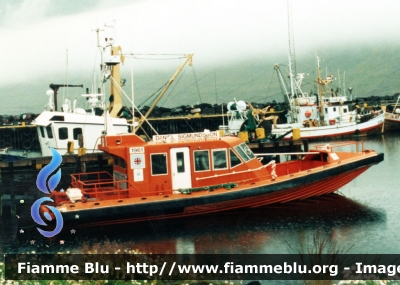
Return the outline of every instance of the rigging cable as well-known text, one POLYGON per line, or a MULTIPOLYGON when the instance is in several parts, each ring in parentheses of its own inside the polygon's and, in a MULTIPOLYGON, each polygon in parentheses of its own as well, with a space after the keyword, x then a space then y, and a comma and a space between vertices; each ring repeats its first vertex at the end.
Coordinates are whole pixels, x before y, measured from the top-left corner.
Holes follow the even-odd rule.
POLYGON ((201 94, 200 93, 198 84, 196 76, 194 69, 195 68, 192 68, 194 77, 195 78, 196 88, 197 86, 198 95, 200 99, 201 104, 202 102, 201 94))
MULTIPOLYGON (((182 76, 179 76, 176 80, 176 82, 172 88, 171 90, 170 88, 168 95, 166 95, 166 98, 168 98, 168 96, 172 93, 176 86, 178 86, 178 83, 183 76, 183 75, 186 71, 188 67, 188 65, 186 65, 183 70, 182 72, 182 76)), ((168 100, 164 100, 164 103, 160 106, 163 106, 167 101, 168 100)))
POLYGON ((275 72, 273 73, 272 74, 271 79, 268 87, 266 95, 264 100, 265 102, 267 101, 267 97, 269 97, 268 95, 270 91, 272 83, 272 81, 274 77, 275 72))

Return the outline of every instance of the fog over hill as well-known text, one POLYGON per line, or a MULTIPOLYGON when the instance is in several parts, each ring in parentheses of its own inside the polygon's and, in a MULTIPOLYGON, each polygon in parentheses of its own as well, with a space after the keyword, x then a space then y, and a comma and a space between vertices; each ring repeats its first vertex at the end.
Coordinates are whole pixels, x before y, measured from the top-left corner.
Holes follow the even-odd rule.
MULTIPOLYGON (((205 65, 198 61, 195 54, 192 67, 186 66, 159 103, 158 106, 171 107, 183 105, 193 105, 199 103, 227 103, 235 99, 261 103, 274 101, 283 102, 283 97, 274 65, 279 64, 283 73, 287 72, 288 55, 283 55, 270 57, 264 55, 256 54, 246 59, 237 58, 235 62, 224 63, 216 62, 212 65, 205 65)), ((353 87, 353 96, 362 97, 392 95, 400 91, 400 70, 395 63, 400 62, 397 45, 392 44, 378 43, 374 46, 352 46, 333 48, 328 47, 318 51, 312 50, 297 53, 296 58, 297 73, 305 73, 305 78, 302 85, 305 92, 316 91, 314 81, 317 75, 316 60, 316 52, 321 59, 320 63, 322 76, 333 74, 336 80, 332 83, 332 88, 353 87)), ((47 102, 47 97, 45 93, 49 88, 50 83, 62 84, 66 83, 66 74, 49 73, 35 81, 22 84, 2 86, 0 90, 0 98, 9 98, 0 104, 0 114, 19 114, 27 112, 40 113, 47 102)), ((146 62, 138 61, 133 64, 134 71, 135 101, 137 105, 151 104, 151 100, 157 92, 170 78, 179 66, 183 63, 183 58, 169 64, 168 68, 154 69, 146 69, 146 62)), ((86 91, 81 88, 59 88, 59 107, 64 98, 79 99, 79 104, 87 107, 86 102, 79 98, 86 91)), ((68 84, 82 84, 86 87, 91 87, 91 73, 80 77, 75 74, 69 76, 68 84)), ((131 66, 128 62, 122 68, 122 78, 126 78, 125 92, 131 97, 131 66)), ((126 105, 131 104, 125 99, 126 105)))
MULTIPOLYGON (((50 84, 82 84, 86 87, 96 86, 93 91, 97 92, 100 60, 98 42, 108 36, 115 40, 114 45, 121 46, 124 54, 136 54, 136 59, 127 59, 122 69, 122 77, 126 79, 125 91, 130 95, 131 69, 134 75, 135 103, 139 104, 156 92, 174 73, 183 60, 144 61, 138 59, 138 54, 173 54, 194 53, 193 68, 186 67, 182 73, 158 105, 167 107, 194 104, 198 102, 223 103, 238 99, 263 102, 275 100, 284 101, 273 66, 277 64, 285 65, 288 61, 288 38, 296 49, 297 72, 306 73, 303 88, 307 93, 314 89, 316 70, 315 55, 321 57, 322 75, 331 74, 338 79, 332 88, 337 88, 338 84, 353 87, 353 93, 358 96, 385 95, 397 93, 399 89, 397 81, 399 56, 397 52, 398 38, 396 27, 400 25, 398 14, 400 2, 393 0, 370 1, 360 0, 298 0, 294 1, 268 0, 167 0, 87 0, 17 0, 0 2, 1 65, 0 72, 0 114, 20 114, 26 112, 40 113, 47 101, 46 91, 50 84)), ((58 106, 67 98, 78 98, 86 91, 79 88, 60 88, 58 106)))

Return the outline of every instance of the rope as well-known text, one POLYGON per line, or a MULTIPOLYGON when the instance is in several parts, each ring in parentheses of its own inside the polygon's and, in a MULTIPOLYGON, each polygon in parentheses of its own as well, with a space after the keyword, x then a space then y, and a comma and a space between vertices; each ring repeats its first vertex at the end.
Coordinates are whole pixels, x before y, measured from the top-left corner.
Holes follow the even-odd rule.
POLYGON ((194 77, 195 79, 195 81, 198 93, 200 100, 201 104, 202 102, 201 94, 200 93, 198 84, 196 76, 194 69, 195 68, 192 68, 194 77))
POLYGON ((156 91, 145 100, 140 104, 139 103, 138 108, 140 108, 142 106, 149 100, 154 96, 159 93, 159 91, 163 89, 167 84, 169 82, 167 82, 156 91))
POLYGON ((165 106, 163 105, 167 102, 168 96, 170 96, 170 95, 176 87, 183 76, 183 75, 186 71, 188 67, 188 65, 186 65, 183 70, 182 72, 182 76, 179 76, 176 80, 175 84, 169 89, 168 94, 168 95, 166 94, 163 96, 166 98, 161 106, 165 106))
POLYGON ((264 100, 265 100, 265 103, 267 101, 267 97, 270 97, 268 95, 270 91, 272 83, 273 77, 274 79, 275 71, 272 75, 269 86, 268 87, 266 96, 264 100))

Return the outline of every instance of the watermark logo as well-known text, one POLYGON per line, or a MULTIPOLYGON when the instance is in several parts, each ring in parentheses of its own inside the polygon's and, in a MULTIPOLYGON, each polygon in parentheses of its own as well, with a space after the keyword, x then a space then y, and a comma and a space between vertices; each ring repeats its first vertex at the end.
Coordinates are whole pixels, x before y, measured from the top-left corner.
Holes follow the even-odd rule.
MULTIPOLYGON (((61 165, 62 159, 61 155, 51 147, 52 155, 52 159, 49 164, 42 169, 38 174, 36 183, 39 190, 46 194, 49 194, 53 191, 60 181, 61 177, 61 168, 56 172, 57 168, 61 165)), ((43 205, 46 207, 53 213, 56 221, 56 228, 52 231, 45 231, 39 228, 36 229, 44 236, 48 238, 52 237, 58 234, 61 230, 63 226, 63 219, 61 214, 55 207, 47 205, 43 205)), ((43 202, 47 201, 54 202, 51 198, 47 197, 43 197, 34 202, 31 208, 31 215, 34 221, 38 224, 43 226, 47 226, 46 222, 42 218, 40 214, 40 207, 43 202)), ((43 215, 47 221, 52 221, 52 218, 49 212, 45 211, 43 215)))

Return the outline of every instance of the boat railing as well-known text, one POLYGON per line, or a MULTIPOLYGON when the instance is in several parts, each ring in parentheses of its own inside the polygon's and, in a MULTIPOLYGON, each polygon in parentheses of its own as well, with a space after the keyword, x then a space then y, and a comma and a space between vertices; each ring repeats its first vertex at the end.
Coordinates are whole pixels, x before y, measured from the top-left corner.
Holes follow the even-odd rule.
MULTIPOLYGON (((201 177, 197 177, 196 180, 201 180, 210 179, 218 177, 226 176, 235 175, 242 173, 248 173, 256 171, 261 171, 259 170, 265 169, 270 166, 271 166, 272 170, 271 171, 271 178, 273 177, 272 172, 274 170, 275 166, 275 161, 271 161, 271 162, 265 165, 263 165, 257 168, 243 170, 241 171, 235 171, 227 173, 218 174, 214 174, 210 176, 201 177)), ((249 181, 254 180, 259 178, 253 178, 255 179, 250 178, 248 179, 245 180, 247 181, 249 181)))
POLYGON ((345 142, 336 142, 324 144, 322 145, 323 144, 316 145, 314 146, 315 150, 320 151, 325 151, 329 152, 335 149, 343 147, 351 146, 355 146, 356 152, 356 153, 363 152, 365 151, 364 144, 363 142, 352 141, 349 141, 345 142))
POLYGON ((87 198, 94 198, 99 200, 100 196, 108 195, 117 195, 118 198, 121 198, 123 193, 127 191, 126 187, 123 186, 127 184, 127 180, 114 181, 113 177, 107 172, 103 171, 104 172, 87 173, 71 174, 72 179, 71 186, 80 189, 87 198))
POLYGON ((102 182, 110 180, 111 180, 112 182, 113 178, 108 172, 104 171, 99 171, 101 172, 83 173, 71 174, 71 184, 73 187, 80 188, 76 186, 78 185, 76 184, 85 182, 83 183, 97 182, 102 181, 102 182))
POLYGON ((82 192, 92 198, 98 199, 101 194, 101 196, 108 195, 117 195, 118 199, 128 195, 128 190, 135 190, 140 196, 145 197, 145 196, 140 190, 135 187, 129 189, 127 188, 128 180, 114 180, 111 174, 105 171, 100 172, 72 174, 71 175, 72 179, 71 183, 72 187, 77 188, 82 190, 82 192))

